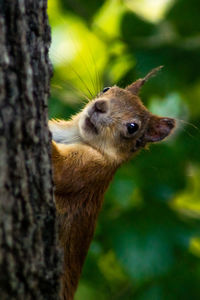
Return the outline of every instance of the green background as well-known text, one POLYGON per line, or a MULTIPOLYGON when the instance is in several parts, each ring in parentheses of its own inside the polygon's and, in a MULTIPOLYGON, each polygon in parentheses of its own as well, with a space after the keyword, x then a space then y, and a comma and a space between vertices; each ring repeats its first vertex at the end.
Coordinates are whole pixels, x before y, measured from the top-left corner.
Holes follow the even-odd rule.
POLYGON ((116 84, 122 87, 143 76, 151 69, 164 64, 164 69, 147 83, 141 92, 141 98, 151 112, 164 116, 175 117, 177 121, 177 129, 171 138, 159 144, 152 145, 148 151, 143 151, 133 160, 123 166, 118 171, 106 195, 104 205, 99 218, 94 239, 90 248, 76 296, 76 300, 132 300, 181 300, 200 299, 200 91, 200 0, 163 1, 143 0, 107 0, 49 0, 49 14, 53 41, 50 54, 54 70, 51 97, 49 101, 49 118, 67 118, 78 111, 85 104, 85 97, 92 98, 105 86, 116 84))

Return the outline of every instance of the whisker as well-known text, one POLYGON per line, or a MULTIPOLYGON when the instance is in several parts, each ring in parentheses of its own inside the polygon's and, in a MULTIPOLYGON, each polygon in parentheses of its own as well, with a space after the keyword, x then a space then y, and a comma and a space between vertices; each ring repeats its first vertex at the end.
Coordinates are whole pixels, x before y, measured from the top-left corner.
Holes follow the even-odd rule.
MULTIPOLYGON (((79 56, 81 59, 89 75, 89 77, 94 89, 95 94, 96 92, 96 86, 92 75, 90 69, 89 69, 87 64, 84 58, 81 54, 80 51, 77 50, 79 56)), ((70 37, 73 43, 76 47, 76 49, 78 49, 78 46, 76 46, 76 42, 75 41, 70 34, 70 37)), ((89 45, 89 43, 86 44, 89 45)))
MULTIPOLYGON (((74 85, 69 81, 71 80, 64 79, 66 80, 62 79, 55 79, 55 77, 53 77, 53 79, 51 81, 51 85, 53 85, 55 81, 56 84, 58 80, 59 83, 62 82, 62 84, 68 88, 69 87, 80 96, 86 98, 88 100, 90 100, 86 94, 82 91, 79 90, 81 89, 79 89, 74 85)), ((61 85, 60 88, 61 90, 61 85)))
POLYGON ((82 98, 82 97, 88 101, 90 101, 90 100, 85 93, 81 91, 73 85, 72 84, 71 82, 66 80, 60 79, 58 80, 59 82, 59 84, 58 84, 56 83, 55 78, 52 80, 51 87, 53 88, 59 90, 57 89, 62 90, 64 86, 65 87, 68 89, 69 89, 74 93, 78 95, 78 96, 82 98), (63 86, 59 85, 61 82, 63 86), (55 84, 54 82, 55 81, 55 84))
POLYGON ((96 62, 94 58, 93 53, 90 47, 90 43, 89 42, 87 43, 89 51, 88 53, 89 53, 92 60, 92 64, 94 67, 95 76, 96 80, 96 84, 97 88, 96 94, 97 96, 100 92, 102 88, 102 82, 101 84, 100 74, 97 67, 96 62))
POLYGON ((199 128, 195 125, 192 123, 181 119, 175 118, 174 119, 183 123, 187 125, 189 125, 195 129, 200 132, 200 128, 199 128))
MULTIPOLYGON (((90 95, 92 99, 93 97, 93 95, 88 87, 88 86, 84 80, 83 79, 74 68, 75 67, 73 67, 71 62, 68 62, 69 65, 73 72, 74 72, 81 82, 90 95)), ((58 55, 54 53, 52 53, 52 57, 58 58, 63 57, 61 58, 65 59, 65 57, 59 54, 60 55, 58 55)))
POLYGON ((193 140, 198 141, 200 140, 195 136, 190 133, 190 132, 183 128, 183 131, 187 133, 186 134, 192 138, 193 140))
MULTIPOLYGON (((84 64, 85 68, 87 71, 92 85, 94 90, 95 96, 97 95, 101 85, 100 78, 99 74, 97 74, 98 69, 97 69, 94 57, 93 57, 91 49, 88 47, 90 43, 86 43, 87 46, 90 51, 87 52, 90 54, 91 54, 92 60, 92 64, 94 68, 96 80, 96 82, 86 61, 82 54, 80 52, 79 48, 80 48, 76 42, 73 35, 70 33, 73 33, 73 29, 72 32, 69 32, 68 30, 68 36, 69 36, 72 43, 75 47, 75 52, 76 50, 77 54, 81 59, 83 64, 84 64)), ((73 68, 72 63, 68 62, 68 63, 73 71, 82 83, 85 88, 89 94, 92 99, 94 96, 94 95, 89 88, 86 82, 85 81, 75 69, 73 68)), ((60 23, 66 24, 69 28, 69 24, 62 16, 58 16, 58 17, 61 21, 60 23)), ((61 54, 59 54, 59 58, 62 57, 65 59, 67 58, 61 54)), ((52 57, 54 55, 55 57, 55 51, 50 53, 52 53, 52 57)))

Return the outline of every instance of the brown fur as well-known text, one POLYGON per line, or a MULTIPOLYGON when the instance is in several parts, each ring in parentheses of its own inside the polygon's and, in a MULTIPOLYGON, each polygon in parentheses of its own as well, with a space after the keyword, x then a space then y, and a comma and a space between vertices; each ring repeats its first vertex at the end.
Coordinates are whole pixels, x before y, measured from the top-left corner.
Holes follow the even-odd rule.
POLYGON ((53 154, 54 180, 56 184, 56 204, 60 229, 59 236, 61 245, 64 249, 64 271, 62 281, 62 299, 72 299, 81 273, 82 266, 92 238, 96 222, 97 216, 102 204, 104 194, 116 168, 114 165, 108 163, 102 155, 95 150, 86 145, 77 146, 73 145, 68 146, 61 144, 56 145, 53 141, 53 154))
POLYGON ((54 175, 56 203, 59 226, 59 235, 61 247, 64 249, 64 266, 62 278, 62 285, 61 298, 64 300, 72 300, 79 280, 83 264, 93 235, 98 215, 102 205, 104 194, 117 168, 125 161, 129 159, 149 142, 154 142, 159 141, 169 135, 175 124, 174 120, 169 118, 162 118, 151 114, 144 106, 135 91, 139 91, 140 84, 143 85, 144 80, 140 80, 124 89, 115 86, 86 105, 82 112, 77 115, 70 121, 50 121, 49 125, 53 135, 52 150, 52 158, 54 175), (133 134, 129 134, 126 125, 130 123, 138 123, 139 129, 133 134))

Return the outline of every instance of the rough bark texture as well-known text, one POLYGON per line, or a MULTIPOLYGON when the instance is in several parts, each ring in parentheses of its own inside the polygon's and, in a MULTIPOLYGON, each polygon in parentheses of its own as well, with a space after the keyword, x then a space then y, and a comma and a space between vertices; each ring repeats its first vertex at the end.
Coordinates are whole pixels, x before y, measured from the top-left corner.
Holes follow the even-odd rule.
POLYGON ((0 300, 21 299, 46 299, 58 299, 58 282, 59 272, 58 251, 56 247, 57 241, 55 226, 55 209, 53 199, 50 158, 50 138, 47 123, 47 99, 49 91, 50 66, 48 58, 48 50, 50 42, 50 33, 46 11, 46 0, 0 0, 0 7, 0 300))

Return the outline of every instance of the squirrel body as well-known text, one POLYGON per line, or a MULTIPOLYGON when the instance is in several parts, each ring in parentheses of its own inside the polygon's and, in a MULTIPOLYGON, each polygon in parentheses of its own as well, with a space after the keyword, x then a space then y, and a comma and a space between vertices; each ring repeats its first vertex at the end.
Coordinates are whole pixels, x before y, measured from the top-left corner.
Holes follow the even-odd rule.
POLYGON ((64 270, 62 278, 62 284, 61 299, 72 299, 78 283, 84 261, 93 235, 98 214, 101 208, 103 200, 103 196, 114 174, 115 168, 111 166, 105 168, 106 162, 101 154, 86 145, 78 145, 74 144, 70 145, 56 144, 53 141, 53 152, 52 152, 54 171, 54 180, 56 187, 55 197, 59 228, 59 238, 61 247, 64 249, 64 270))
POLYGON ((72 300, 80 277, 82 268, 95 228, 97 218, 102 205, 105 192, 115 172, 120 165, 131 158, 143 148, 151 142, 157 142, 168 136, 171 132, 175 125, 174 119, 161 117, 151 114, 145 107, 138 96, 138 92, 146 80, 159 69, 155 69, 148 74, 145 78, 138 80, 124 89, 115 86, 108 88, 96 98, 87 104, 81 112, 68 121, 60 120, 53 120, 49 121, 49 127, 53 137, 52 146, 52 159, 55 188, 55 196, 59 227, 59 238, 61 247, 64 249, 64 264, 62 280, 61 300, 72 300))

